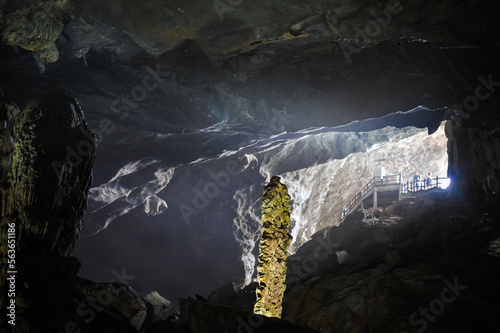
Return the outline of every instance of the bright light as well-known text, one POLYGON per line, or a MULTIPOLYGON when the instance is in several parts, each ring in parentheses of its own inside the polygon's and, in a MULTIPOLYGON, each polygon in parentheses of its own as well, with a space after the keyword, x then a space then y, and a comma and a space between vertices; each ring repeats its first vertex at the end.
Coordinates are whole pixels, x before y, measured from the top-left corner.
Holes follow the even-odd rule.
POLYGON ((440 180, 440 182, 439 186, 441 189, 445 189, 449 187, 451 181, 450 178, 445 178, 447 179, 440 180))

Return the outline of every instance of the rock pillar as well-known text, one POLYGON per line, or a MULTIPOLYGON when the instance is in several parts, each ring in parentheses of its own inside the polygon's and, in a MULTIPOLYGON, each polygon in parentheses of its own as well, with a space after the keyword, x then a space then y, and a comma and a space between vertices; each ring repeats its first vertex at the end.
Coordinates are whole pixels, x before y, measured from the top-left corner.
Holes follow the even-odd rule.
POLYGON ((40 97, 30 102, 21 113, 16 106, 4 99, 0 99, 0 250, 0 332, 61 332, 69 329, 75 332, 86 327, 85 317, 78 315, 78 306, 85 303, 76 278, 80 264, 77 259, 68 256, 78 238, 87 202, 87 194, 91 184, 95 147, 94 135, 88 130, 83 113, 76 99, 64 94, 53 94, 40 97))
POLYGON ((270 317, 275 317, 280 318, 282 310, 282 300, 285 287, 287 250, 293 237, 288 232, 290 221, 290 198, 286 186, 280 182, 280 177, 273 176, 269 184, 265 187, 263 196, 262 209, 262 235, 260 243, 257 272, 258 286, 256 290, 257 301, 254 307, 254 313, 270 317))

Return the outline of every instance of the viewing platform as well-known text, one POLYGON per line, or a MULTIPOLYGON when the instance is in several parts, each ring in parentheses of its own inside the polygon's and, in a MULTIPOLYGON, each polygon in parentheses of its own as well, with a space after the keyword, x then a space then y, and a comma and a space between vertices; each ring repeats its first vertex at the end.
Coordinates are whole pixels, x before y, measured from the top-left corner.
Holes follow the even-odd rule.
POLYGON ((425 179, 406 181, 403 180, 402 174, 392 175, 387 175, 383 174, 383 168, 376 169, 375 175, 354 197, 344 208, 340 217, 342 222, 348 215, 359 207, 363 209, 370 207, 376 208, 379 207, 386 207, 392 204, 392 202, 416 195, 417 193, 436 188, 444 188, 448 187, 450 180, 445 177, 436 177, 425 179))

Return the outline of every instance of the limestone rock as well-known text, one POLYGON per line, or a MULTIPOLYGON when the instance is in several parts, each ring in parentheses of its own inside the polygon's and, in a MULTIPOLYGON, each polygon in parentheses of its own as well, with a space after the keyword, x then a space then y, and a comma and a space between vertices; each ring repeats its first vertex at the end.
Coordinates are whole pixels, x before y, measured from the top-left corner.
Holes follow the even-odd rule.
POLYGON ((145 302, 140 297, 130 286, 118 283, 93 283, 87 282, 82 289, 89 303, 96 303, 108 309, 108 311, 114 312, 115 311, 127 318, 130 323, 135 329, 140 330, 147 316, 147 310, 145 302))
POLYGON ((170 310, 172 306, 171 302, 163 297, 162 297, 158 292, 154 291, 144 296, 144 301, 148 304, 152 306, 153 310, 153 316, 152 321, 155 322, 166 319, 167 315, 170 310))
POLYGON ((58 4, 53 1, 46 1, 20 8, 16 11, 7 15, 4 22, 6 26, 1 34, 3 38, 4 43, 15 46, 19 46, 26 50, 33 52, 39 66, 40 72, 44 72, 46 63, 54 62, 58 60, 59 56, 59 52, 55 44, 64 28, 64 14, 58 4))
POLYGON ((180 299, 180 317, 185 326, 193 333, 219 333, 223 332, 234 333, 246 332, 263 333, 313 333, 317 331, 307 327, 295 325, 288 321, 253 314, 245 311, 233 305, 211 303, 192 299, 180 299))
POLYGON ((3 185, 7 180, 7 175, 11 168, 12 164, 12 155, 14 147, 14 141, 12 137, 14 118, 19 112, 19 110, 17 106, 4 98, 0 98, 0 154, 1 158, 0 163, 0 185, 3 185))
POLYGON ((292 238, 288 231, 290 223, 290 198, 286 186, 280 183, 280 177, 274 176, 264 190, 262 206, 262 236, 260 241, 257 271, 257 279, 259 284, 256 290, 257 300, 254 309, 254 313, 271 317, 281 318, 281 303, 285 287, 287 250, 290 244, 292 238))
MULTIPOLYGON (((498 216, 497 211, 479 216, 470 204, 452 201, 443 192, 440 196, 431 193, 427 198, 414 198, 398 203, 399 208, 404 205, 413 207, 408 209, 398 209, 405 215, 393 216, 394 208, 382 211, 379 219, 366 212, 352 215, 341 225, 319 233, 297 251, 302 257, 299 262, 302 270, 313 262, 325 261, 325 254, 338 255, 341 250, 347 250, 351 257, 347 262, 334 264, 329 268, 310 272, 301 282, 295 282, 294 288, 285 294, 283 305, 283 318, 300 325, 307 325, 322 332, 413 332, 417 331, 442 332, 496 331, 500 324, 496 314, 499 310, 494 298, 486 295, 499 293, 499 288, 491 284, 500 277, 500 272, 493 263, 498 261, 493 248, 500 230, 495 221, 498 216)), ((294 264, 293 256, 288 260, 294 264)))
POLYGON ((489 126, 467 126, 464 121, 464 126, 460 126, 457 122, 449 121, 446 125, 446 134, 448 138, 448 149, 449 161, 448 174, 452 180, 451 185, 457 192, 460 197, 467 200, 482 201, 484 200, 492 202, 498 201, 500 190, 500 136, 498 128, 492 128, 489 126))
POLYGON ((19 112, 16 106, 2 98, 0 106, 2 179, 0 186, 0 207, 1 215, 0 262, 1 266, 0 285, 0 305, 2 309, 0 328, 1 332, 22 332, 33 333, 60 332, 68 329, 98 332, 107 327, 109 332, 131 332, 131 326, 123 319, 110 312, 88 308, 88 304, 76 277, 81 264, 75 257, 68 257, 78 237, 87 202, 87 196, 92 178, 91 174, 95 155, 94 135, 88 130, 83 113, 76 99, 64 94, 49 94, 31 101, 23 111, 19 112), (15 304, 15 325, 7 322, 6 310, 13 300, 15 304))
POLYGON ((91 173, 95 155, 94 135, 88 130, 81 108, 76 100, 66 95, 51 94, 43 96, 30 102, 27 106, 16 118, 12 135, 15 142, 11 172, 9 176, 10 192, 4 205, 4 214, 15 215, 18 220, 18 245, 28 253, 31 249, 48 253, 67 255, 72 249, 79 235, 87 202, 87 194, 92 180, 91 173))

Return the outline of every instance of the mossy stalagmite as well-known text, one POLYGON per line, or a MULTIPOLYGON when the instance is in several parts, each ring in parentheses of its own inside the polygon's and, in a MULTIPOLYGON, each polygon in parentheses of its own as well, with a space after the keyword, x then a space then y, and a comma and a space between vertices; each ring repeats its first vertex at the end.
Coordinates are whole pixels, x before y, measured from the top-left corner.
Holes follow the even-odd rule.
POLYGON ((254 307, 254 313, 270 317, 275 317, 280 318, 282 310, 282 300, 285 289, 287 250, 293 237, 288 232, 290 221, 290 197, 286 186, 280 182, 280 177, 273 176, 269 184, 265 187, 263 196, 262 209, 262 235, 260 243, 257 272, 258 286, 256 290, 257 301, 254 307))

